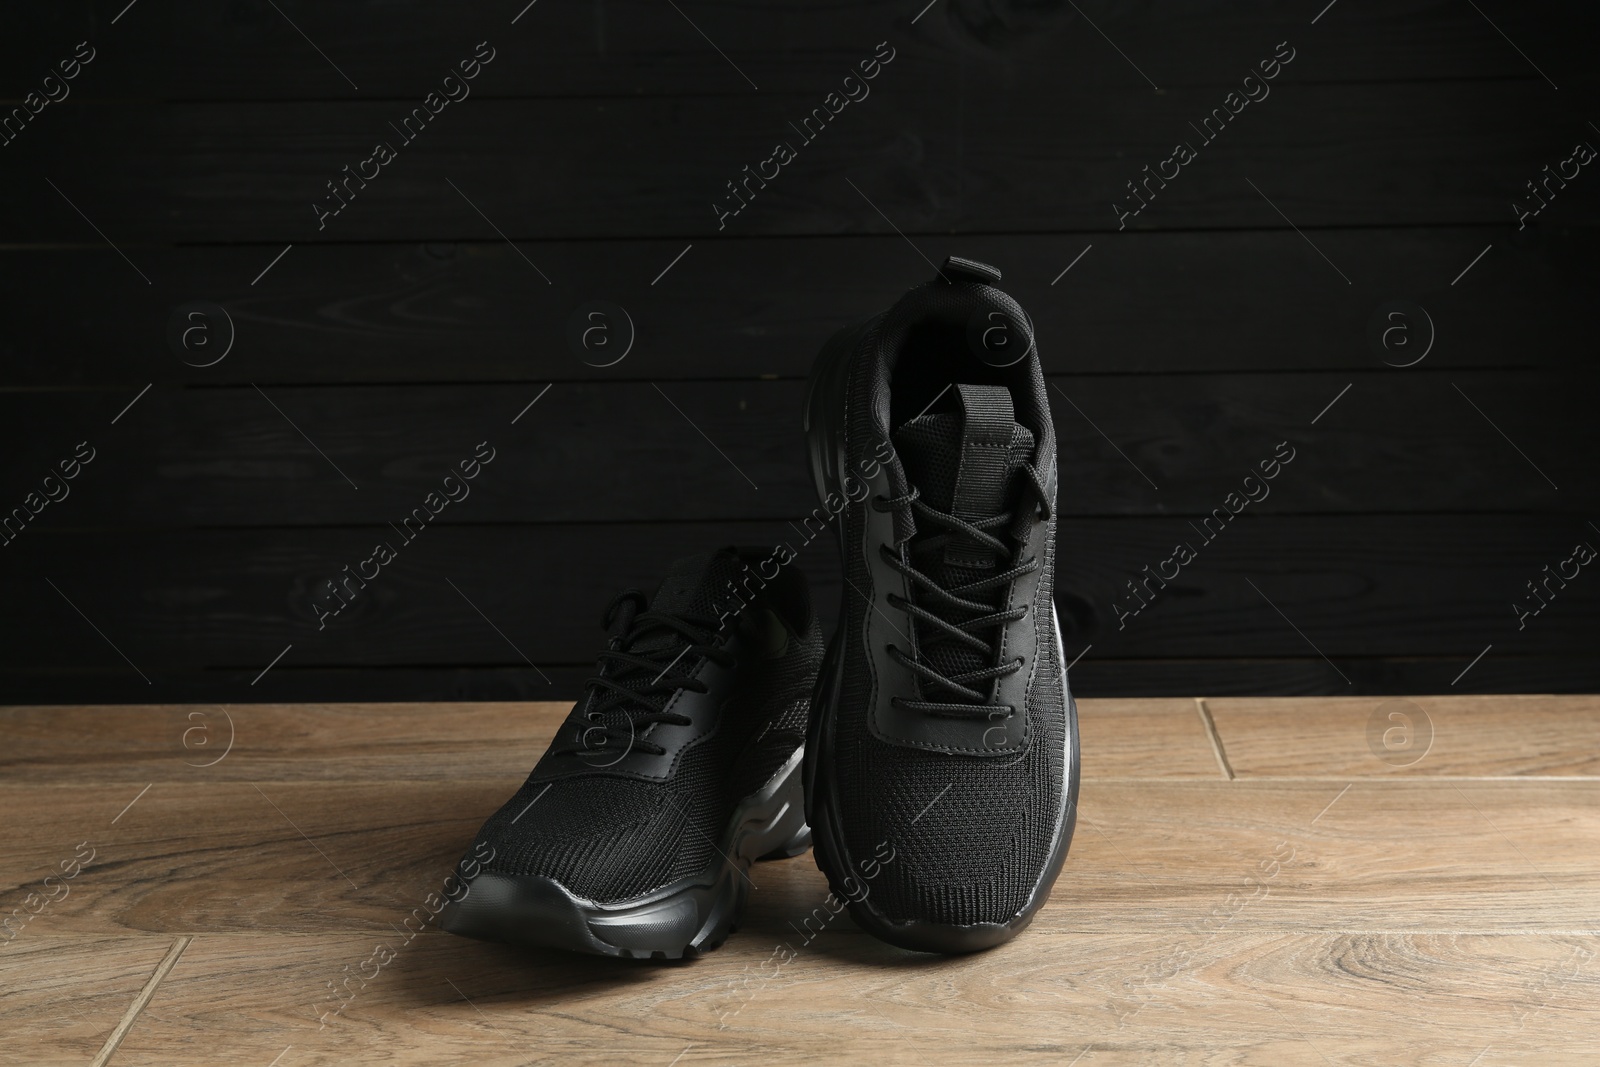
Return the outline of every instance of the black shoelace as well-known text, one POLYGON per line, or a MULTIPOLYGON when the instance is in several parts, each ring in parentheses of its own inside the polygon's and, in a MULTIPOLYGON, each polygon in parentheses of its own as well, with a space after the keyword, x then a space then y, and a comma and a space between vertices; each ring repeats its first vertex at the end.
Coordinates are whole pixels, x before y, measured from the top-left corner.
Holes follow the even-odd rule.
MULTIPOLYGON (((909 560, 880 544, 880 556, 909 580, 912 588, 929 607, 890 593, 888 603, 908 613, 914 631, 919 621, 931 630, 918 646, 923 654, 943 643, 956 642, 976 651, 984 663, 992 663, 998 654, 992 636, 1027 613, 1027 606, 1001 610, 974 597, 1003 587, 1040 567, 1037 557, 1019 561, 1020 540, 1009 546, 991 531, 1010 529, 1016 514, 1010 510, 973 522, 939 510, 923 501, 917 488, 895 498, 875 497, 871 505, 879 512, 908 508, 918 520, 946 531, 917 539, 909 548, 909 560), (917 565, 932 556, 957 536, 977 542, 1011 565, 993 575, 946 587, 917 565)), ((895 661, 918 675, 923 694, 952 694, 946 700, 912 700, 895 697, 894 704, 936 716, 977 720, 1011 716, 1014 708, 994 702, 997 681, 1022 669, 1021 658, 948 676, 890 644, 886 650, 895 661)), ((1025 463, 1015 470, 1026 477, 1025 490, 1031 490, 1044 520, 1050 519, 1049 498, 1035 466, 1025 463)))
POLYGON ((681 689, 702 693, 709 687, 691 674, 705 658, 729 668, 733 665, 733 654, 714 644, 719 621, 714 617, 643 610, 648 606, 645 594, 631 588, 615 596, 606 609, 601 623, 608 630, 622 618, 621 634, 596 658, 600 672, 586 681, 584 698, 578 707, 587 706, 582 718, 568 723, 571 732, 553 748, 557 752, 590 755, 639 751, 660 756, 666 749, 640 735, 652 724, 689 725, 688 717, 664 710, 672 694, 681 689), (646 649, 635 649, 644 638, 665 632, 677 638, 646 649), (605 713, 622 708, 625 722, 603 721, 605 713))

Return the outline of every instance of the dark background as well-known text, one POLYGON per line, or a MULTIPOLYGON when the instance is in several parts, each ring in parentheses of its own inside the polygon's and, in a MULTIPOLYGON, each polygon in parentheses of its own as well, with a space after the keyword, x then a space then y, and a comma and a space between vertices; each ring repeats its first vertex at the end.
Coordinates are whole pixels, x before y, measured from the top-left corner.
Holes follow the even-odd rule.
MULTIPOLYGON (((9 512, 85 439, 97 457, 0 555, 0 702, 574 697, 600 640, 600 608, 619 587, 652 585, 667 559, 722 542, 775 544, 812 508, 798 421, 805 372, 827 333, 882 307, 951 252, 996 263, 1037 324, 1063 458, 1058 589, 1076 688, 1082 695, 1566 691, 1600 687, 1600 568, 1588 567, 1520 631, 1512 603, 1582 540, 1597 546, 1595 303, 1600 161, 1583 168, 1522 231, 1513 204, 1581 141, 1598 146, 1594 5, 1351 0, 1268 3, 707 2, 209 3, 110 0, 12 11, 0 47, 7 112, 86 38, 98 55, 0 154, 0 269, 7 313, 0 345, 0 510, 9 512), (1112 603, 1145 565, 1155 566, 1283 440, 1297 458, 1154 604, 1119 629, 1112 603), (637 339, 620 363, 596 368, 567 339, 574 309, 597 299, 625 308, 637 339), (413 544, 390 529, 485 439, 497 457, 413 544), (317 587, 389 539, 399 557, 320 632, 311 606, 317 587), (790 130, 885 40, 897 56, 811 145, 790 130), (1285 40, 1296 58, 1210 145, 1190 130, 1285 40), (485 40, 496 53, 470 87, 406 146, 390 131, 485 40), (225 308, 236 335, 224 360, 168 343, 175 310, 197 300, 225 308), (1122 233, 1111 204, 1181 139, 1199 154, 1122 233), (712 202, 783 139, 799 156, 720 233, 712 202), (399 156, 320 232, 311 204, 383 139, 399 156), (1413 308, 1387 350, 1373 340, 1375 316, 1397 299, 1413 308)), ((835 548, 818 540, 800 556, 830 619, 839 594, 835 548)))

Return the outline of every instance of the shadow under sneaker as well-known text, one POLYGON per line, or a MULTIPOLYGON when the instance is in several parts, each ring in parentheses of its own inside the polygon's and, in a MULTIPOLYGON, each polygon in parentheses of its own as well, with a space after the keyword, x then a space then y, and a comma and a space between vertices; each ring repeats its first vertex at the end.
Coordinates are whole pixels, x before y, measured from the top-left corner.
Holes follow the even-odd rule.
POLYGON ((613 634, 584 693, 521 789, 484 824, 460 869, 470 873, 461 897, 446 906, 442 926, 455 934, 525 946, 552 947, 612 956, 674 958, 697 955, 720 945, 739 919, 750 885, 748 867, 758 858, 799 854, 811 841, 802 810, 801 754, 809 705, 823 648, 804 577, 791 565, 767 580, 756 570, 769 551, 728 548, 675 562, 653 599, 631 589, 612 600, 603 623, 613 634))
POLYGON ((1079 772, 1076 710, 1069 690, 1053 598, 1057 466, 1053 428, 1031 324, 1017 303, 996 287, 1000 272, 987 265, 951 257, 935 280, 910 291, 886 312, 834 336, 823 349, 809 380, 804 423, 816 492, 838 522, 845 582, 839 620, 819 678, 805 756, 806 796, 818 862, 860 926, 891 944, 924 951, 967 952, 999 945, 1024 928, 1045 901, 1065 859, 1074 828, 1079 772))

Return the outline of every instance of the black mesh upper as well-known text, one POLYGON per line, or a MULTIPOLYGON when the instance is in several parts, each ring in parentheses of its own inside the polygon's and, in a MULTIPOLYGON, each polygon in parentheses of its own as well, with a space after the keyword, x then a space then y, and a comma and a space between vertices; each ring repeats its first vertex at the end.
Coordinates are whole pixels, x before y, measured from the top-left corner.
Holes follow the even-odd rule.
MULTIPOLYGON (((1018 755, 1002 759, 931 752, 883 742, 870 733, 871 679, 864 659, 862 629, 867 603, 860 597, 847 597, 842 613, 844 673, 835 727, 834 777, 840 822, 850 854, 869 857, 886 840, 896 852, 871 886, 871 904, 891 921, 919 920, 956 925, 1006 921, 1023 909, 1049 858, 1061 796, 1066 720, 1054 640, 1042 641, 1026 706, 1030 742, 1018 755)), ((927 338, 930 320, 954 330, 991 307, 1022 315, 1010 297, 987 285, 935 283, 918 288, 864 330, 851 367, 846 405, 847 465, 860 463, 889 430, 890 382, 897 362, 903 376, 917 373, 908 339, 927 338)), ((1045 472, 1056 462, 1043 375, 1035 355, 1000 373, 978 366, 979 380, 1002 379, 1011 391, 1019 418, 1038 441, 1037 466, 1045 472)), ((1053 590, 1054 532, 1050 532, 1034 611, 1041 622, 1049 617, 1053 590)), ((857 589, 870 590, 870 574, 859 551, 845 551, 845 573, 857 589)), ((853 507, 845 512, 846 545, 860 544, 866 509, 853 507)), ((905 493, 910 485, 897 456, 886 465, 894 492, 905 493)), ((897 534, 910 534, 897 518, 897 534)))
MULTIPOLYGON (((549 778, 544 760, 515 795, 485 823, 477 839, 495 849, 486 869, 514 875, 537 874, 552 877, 578 896, 601 901, 625 901, 704 870, 714 861, 735 804, 764 785, 803 741, 811 695, 824 649, 819 625, 808 609, 801 618, 780 610, 789 638, 781 654, 771 659, 743 658, 727 693, 716 730, 684 749, 672 777, 663 782, 645 781, 600 767, 577 776, 549 778)), ((668 579, 650 608, 717 616, 730 582, 746 572, 732 549, 694 560, 695 578, 687 584, 668 579)), ((768 611, 774 606, 757 597, 745 611, 768 611)), ((546 760, 573 760, 581 757, 546 755, 546 760)))

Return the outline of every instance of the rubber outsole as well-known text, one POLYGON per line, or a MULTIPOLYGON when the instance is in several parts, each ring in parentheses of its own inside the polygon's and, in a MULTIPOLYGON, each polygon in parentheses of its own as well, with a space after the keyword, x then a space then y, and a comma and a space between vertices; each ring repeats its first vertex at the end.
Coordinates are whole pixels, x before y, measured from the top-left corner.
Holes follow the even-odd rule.
POLYGON ((736 926, 745 905, 750 884, 747 872, 756 860, 797 855, 808 847, 812 836, 805 822, 802 795, 802 749, 797 749, 772 779, 736 807, 711 865, 703 872, 638 898, 622 902, 599 902, 576 895, 555 879, 538 875, 512 875, 484 870, 469 882, 464 897, 447 905, 440 921, 445 930, 462 936, 531 948, 553 948, 612 957, 667 960, 695 957, 719 947, 736 926))
MULTIPOLYGON (((1062 665, 1061 684, 1067 699, 1063 785, 1054 838, 1041 875, 1023 908, 1006 922, 959 925, 917 921, 897 922, 880 913, 869 901, 846 891, 845 876, 853 872, 837 819, 831 770, 832 728, 842 685, 842 644, 850 599, 842 593, 838 627, 828 644, 813 699, 804 757, 806 816, 813 833, 815 858, 837 896, 849 900, 852 918, 866 931, 888 943, 910 950, 961 955, 991 948, 1010 940, 1029 925, 1047 899, 1067 856, 1075 828, 1079 782, 1079 744, 1077 710, 1062 665)), ((852 335, 842 330, 826 343, 808 379, 803 418, 810 468, 819 501, 842 492, 846 463, 842 420, 852 335)), ((1064 664, 1059 623, 1051 606, 1058 664, 1064 664)), ((848 568, 842 524, 839 533, 842 564, 848 568)))

